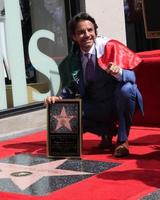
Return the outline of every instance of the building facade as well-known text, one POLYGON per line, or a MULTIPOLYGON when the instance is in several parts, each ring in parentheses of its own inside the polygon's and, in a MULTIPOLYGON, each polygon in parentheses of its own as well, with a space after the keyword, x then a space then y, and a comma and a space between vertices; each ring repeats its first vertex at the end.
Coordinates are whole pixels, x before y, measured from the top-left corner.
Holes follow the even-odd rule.
POLYGON ((133 32, 136 32, 135 23, 130 21, 126 21, 126 13, 127 7, 126 0, 100 0, 102 1, 94 0, 11 0, 0 0, 0 81, 0 111, 2 111, 23 106, 27 106, 33 103, 38 103, 43 101, 46 96, 51 95, 57 95, 60 88, 60 79, 58 71, 58 65, 68 53, 71 42, 68 38, 67 33, 67 24, 70 18, 75 14, 81 11, 85 11, 91 14, 95 19, 99 27, 98 30, 98 34, 108 36, 106 37, 117 39, 126 44, 134 50, 136 50, 135 46, 136 42, 135 33, 132 37, 133 32))

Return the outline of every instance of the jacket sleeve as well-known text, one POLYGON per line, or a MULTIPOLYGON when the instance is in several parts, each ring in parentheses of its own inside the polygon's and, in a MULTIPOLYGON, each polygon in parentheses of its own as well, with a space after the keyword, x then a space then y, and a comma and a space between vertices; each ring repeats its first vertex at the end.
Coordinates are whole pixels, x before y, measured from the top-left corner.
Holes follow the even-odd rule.
POLYGON ((61 84, 62 88, 67 86, 70 82, 72 78, 71 76, 71 72, 69 58, 68 56, 60 63, 59 68, 58 66, 61 82, 61 84))

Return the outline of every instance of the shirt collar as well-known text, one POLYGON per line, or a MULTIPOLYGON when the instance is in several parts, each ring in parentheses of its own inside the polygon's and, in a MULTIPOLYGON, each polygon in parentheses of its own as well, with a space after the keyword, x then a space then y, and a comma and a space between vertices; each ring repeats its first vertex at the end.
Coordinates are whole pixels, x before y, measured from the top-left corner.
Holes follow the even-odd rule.
MULTIPOLYGON (((88 51, 87 53, 91 54, 95 55, 96 54, 95 51, 95 44, 93 44, 90 50, 89 49, 89 53, 88 51)), ((83 55, 86 54, 86 51, 85 53, 81 48, 81 51, 83 55)))

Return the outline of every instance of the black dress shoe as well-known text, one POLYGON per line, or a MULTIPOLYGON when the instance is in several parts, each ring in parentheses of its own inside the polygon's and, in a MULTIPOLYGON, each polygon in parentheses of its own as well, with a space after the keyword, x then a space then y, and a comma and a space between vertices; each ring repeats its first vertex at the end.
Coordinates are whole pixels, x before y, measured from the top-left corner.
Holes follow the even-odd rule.
POLYGON ((99 148, 104 149, 110 149, 112 146, 112 140, 113 136, 109 135, 105 135, 107 136, 102 136, 102 139, 100 145, 99 143, 99 148))

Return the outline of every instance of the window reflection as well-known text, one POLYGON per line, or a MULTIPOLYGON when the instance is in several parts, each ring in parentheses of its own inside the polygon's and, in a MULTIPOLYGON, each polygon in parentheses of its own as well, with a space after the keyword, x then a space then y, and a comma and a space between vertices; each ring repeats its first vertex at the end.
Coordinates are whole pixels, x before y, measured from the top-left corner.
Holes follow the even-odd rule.
POLYGON ((10 71, 7 57, 6 39, 5 32, 5 13, 4 0, 0 0, 0 43, 2 58, 3 62, 1 63, 4 70, 5 79, 6 83, 10 83, 11 81, 10 71))
MULTIPOLYGON (((67 42, 66 19, 65 10, 65 5, 64 0, 19 0, 20 8, 23 42, 25 61, 26 71, 26 75, 27 83, 36 82, 37 80, 37 73, 34 67, 30 61, 28 51, 28 46, 30 39, 35 32, 41 29, 48 30, 54 33, 55 37, 55 42, 51 41, 45 38, 40 39, 38 43, 38 48, 45 54, 54 59, 57 64, 59 64, 63 58, 67 55, 68 51, 67 42)), ((8 63, 6 47, 5 42, 5 15, 4 0, 0 0, 0 37, 3 54, 4 70, 7 81, 7 83, 11 83, 8 63)))
POLYGON ((33 33, 39 29, 43 29, 51 31, 55 34, 55 41, 54 43, 49 40, 45 39, 40 40, 38 45, 41 51, 47 55, 51 57, 58 63, 61 61, 64 56, 66 56, 67 52, 68 52, 67 43, 66 21, 65 14, 65 9, 64 0, 39 0, 38 3, 34 0, 30 0, 31 19, 32 27, 32 31, 33 33))
POLYGON ((20 0, 20 3, 22 11, 23 17, 22 26, 24 43, 26 66, 26 73, 29 78, 29 80, 34 81, 35 81, 35 74, 34 69, 32 65, 29 60, 28 53, 28 45, 30 38, 34 32, 39 31, 37 30, 43 29, 51 31, 55 34, 55 42, 53 42, 47 39, 43 39, 43 38, 39 40, 38 45, 39 49, 45 54, 54 59, 57 64, 66 56, 68 50, 67 45, 66 21, 65 16, 65 9, 64 0, 37 0, 39 1, 31 0, 20 0))

